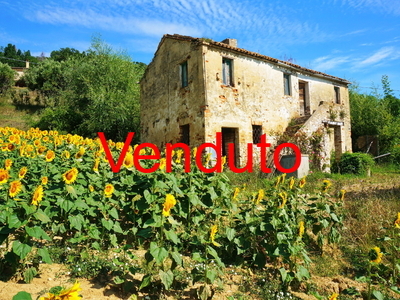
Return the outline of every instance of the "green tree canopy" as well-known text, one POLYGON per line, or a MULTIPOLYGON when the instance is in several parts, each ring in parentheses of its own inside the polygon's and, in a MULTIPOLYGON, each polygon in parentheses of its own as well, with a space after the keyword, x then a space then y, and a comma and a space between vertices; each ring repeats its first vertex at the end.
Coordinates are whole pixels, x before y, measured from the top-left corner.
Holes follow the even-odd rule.
POLYGON ((43 129, 55 129, 90 137, 96 136, 99 131, 105 132, 108 139, 124 140, 129 131, 139 132, 139 81, 145 69, 145 64, 132 62, 131 58, 123 52, 115 50, 98 38, 94 38, 91 46, 86 55, 74 55, 63 61, 56 61, 49 59, 28 71, 25 77, 28 87, 41 93, 46 97, 47 107, 43 113, 41 119, 37 125, 43 129))

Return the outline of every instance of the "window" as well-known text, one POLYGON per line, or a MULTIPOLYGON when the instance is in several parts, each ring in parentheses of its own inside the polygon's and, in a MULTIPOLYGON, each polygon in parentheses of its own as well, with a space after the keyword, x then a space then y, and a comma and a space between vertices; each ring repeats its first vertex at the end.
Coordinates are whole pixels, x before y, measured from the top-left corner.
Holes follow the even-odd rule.
POLYGON ((189 146, 190 144, 190 129, 189 124, 185 124, 187 125, 180 126, 180 142, 185 144, 189 146))
POLYGON ((181 81, 181 86, 184 87, 188 86, 188 64, 186 60, 185 62, 180 65, 181 81))
POLYGON ((222 60, 222 72, 223 84, 229 86, 233 86, 233 61, 232 59, 224 58, 222 60))
POLYGON ((261 142, 262 130, 262 126, 260 125, 252 125, 252 132, 253 140, 253 144, 257 144, 261 142))
POLYGON ((336 104, 340 104, 341 103, 340 94, 340 88, 338 87, 334 87, 335 96, 335 100, 336 104))
POLYGON ((284 88, 284 95, 291 95, 290 80, 290 74, 285 74, 284 72, 283 76, 284 88))

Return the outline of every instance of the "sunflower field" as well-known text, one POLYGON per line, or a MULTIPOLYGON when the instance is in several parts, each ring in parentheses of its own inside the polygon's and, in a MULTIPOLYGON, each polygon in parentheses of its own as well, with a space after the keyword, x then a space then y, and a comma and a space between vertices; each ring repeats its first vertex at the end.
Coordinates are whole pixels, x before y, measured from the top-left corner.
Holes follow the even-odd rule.
MULTIPOLYGON (((55 131, 43 131, 33 128, 26 131, 5 127, 0 130, 0 273, 9 276, 21 276, 27 283, 38 273, 39 265, 52 263, 51 247, 55 244, 59 247, 72 248, 77 252, 98 253, 112 249, 121 254, 113 262, 122 266, 117 273, 110 271, 115 284, 122 286, 124 290, 134 289, 138 290, 157 284, 166 289, 178 289, 185 280, 179 276, 184 268, 190 276, 190 283, 202 283, 198 293, 201 300, 210 297, 210 286, 223 277, 225 265, 231 264, 263 268, 268 264, 273 264, 284 287, 309 278, 309 244, 313 244, 313 251, 320 249, 327 243, 336 243, 340 238, 339 230, 342 225, 341 210, 344 192, 332 198, 329 194, 330 182, 324 182, 319 190, 312 194, 303 192, 307 179, 286 178, 285 174, 279 176, 272 182, 266 182, 265 188, 257 191, 247 190, 245 186, 233 187, 224 173, 218 174, 201 172, 194 164, 190 173, 184 173, 184 159, 181 151, 175 151, 172 160, 173 172, 165 172, 165 158, 160 159, 160 169, 151 173, 138 172, 133 166, 134 146, 130 146, 119 173, 113 173, 99 139, 91 139, 69 134, 63 135, 55 131), (144 264, 134 264, 137 249, 145 249, 144 264), (135 273, 142 274, 140 286, 132 286, 131 277, 135 273), (195 266, 192 262, 200 263, 203 267, 195 266)), ((124 143, 107 141, 115 161, 119 156, 124 143)), ((154 162, 143 160, 140 165, 150 168, 154 162)))

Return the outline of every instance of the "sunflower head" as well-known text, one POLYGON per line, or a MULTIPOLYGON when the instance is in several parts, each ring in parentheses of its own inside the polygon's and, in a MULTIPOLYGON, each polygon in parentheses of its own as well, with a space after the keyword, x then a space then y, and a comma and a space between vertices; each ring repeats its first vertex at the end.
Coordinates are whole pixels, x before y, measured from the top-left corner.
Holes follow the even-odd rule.
POLYGON ((370 262, 379 264, 381 262, 383 255, 380 248, 379 247, 375 247, 371 249, 369 253, 370 262))
POLYGON ((19 174, 18 174, 20 179, 23 179, 24 178, 26 174, 28 169, 26 168, 28 167, 22 167, 19 172, 19 174))
POLYGON ((9 196, 13 198, 22 190, 22 183, 19 181, 15 181, 11 182, 9 190, 9 196))
POLYGON ((43 195, 43 186, 41 185, 39 185, 35 190, 33 195, 31 204, 38 206, 41 201, 42 201, 43 195))
POLYGON ((167 194, 166 197, 165 201, 163 205, 163 209, 162 214, 167 217, 170 216, 170 212, 171 208, 175 206, 177 202, 176 201, 175 197, 171 194, 167 194))
POLYGON ((112 184, 108 184, 105 186, 104 193, 105 197, 111 197, 114 191, 114 186, 112 184))
POLYGON ((46 162, 50 162, 54 160, 55 156, 55 152, 51 150, 48 150, 45 156, 46 162))
POLYGON ((64 180, 66 184, 70 184, 76 181, 78 173, 77 167, 76 169, 75 167, 67 171, 62 175, 63 179, 64 180))
POLYGON ((6 159, 4 163, 5 164, 5 168, 6 170, 10 170, 11 167, 13 162, 11 159, 6 159))
POLYGON ((0 169, 0 184, 6 183, 8 181, 9 177, 9 175, 8 170, 4 169, 0 169))

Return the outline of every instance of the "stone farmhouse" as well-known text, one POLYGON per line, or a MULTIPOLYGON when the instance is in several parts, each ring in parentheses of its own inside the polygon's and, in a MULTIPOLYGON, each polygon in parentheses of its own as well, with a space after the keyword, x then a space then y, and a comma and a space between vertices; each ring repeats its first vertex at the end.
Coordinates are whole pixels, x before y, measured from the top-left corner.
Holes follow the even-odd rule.
POLYGON ((255 144, 259 142, 262 134, 267 134, 267 141, 272 143, 293 124, 298 124, 297 128, 308 135, 322 128, 324 132, 323 145, 324 154, 328 160, 333 151, 338 155, 351 150, 350 119, 348 87, 349 81, 288 62, 238 48, 236 40, 232 39, 216 42, 208 39, 166 34, 162 38, 152 61, 148 66, 140 83, 141 91, 141 141, 152 143, 163 149, 166 143, 182 142, 194 147, 204 143, 215 143, 217 131, 222 133, 222 154, 227 155, 227 144, 235 143, 235 163, 240 167, 247 159, 247 143, 253 143, 255 155, 259 155, 255 144))

